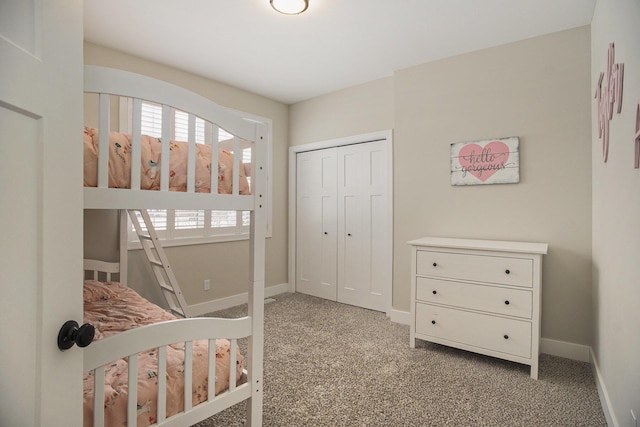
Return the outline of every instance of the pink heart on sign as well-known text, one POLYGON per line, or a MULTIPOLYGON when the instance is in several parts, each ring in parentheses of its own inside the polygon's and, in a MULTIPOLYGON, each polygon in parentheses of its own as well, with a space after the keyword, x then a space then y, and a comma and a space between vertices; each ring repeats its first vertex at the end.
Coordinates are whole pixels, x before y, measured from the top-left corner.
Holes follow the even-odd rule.
POLYGON ((459 161, 463 169, 463 173, 470 173, 483 182, 484 182, 497 172, 503 169, 509 157, 509 147, 504 143, 500 141, 493 141, 484 145, 484 147, 474 143, 468 144, 461 148, 459 154, 459 161))

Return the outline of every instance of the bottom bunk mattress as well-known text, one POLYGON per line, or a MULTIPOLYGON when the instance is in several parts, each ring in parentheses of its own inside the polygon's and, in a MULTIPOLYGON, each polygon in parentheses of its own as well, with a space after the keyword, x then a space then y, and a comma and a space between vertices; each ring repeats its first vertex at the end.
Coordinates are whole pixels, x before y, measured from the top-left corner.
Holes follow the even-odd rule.
MULTIPOLYGON (((146 300, 130 288, 116 282, 101 282, 93 280, 84 280, 84 322, 94 325, 95 329, 94 341, 141 326, 169 320, 173 320, 177 318, 156 305, 146 300)), ((147 426, 156 422, 157 418, 158 356, 156 348, 138 354, 137 426, 147 426)), ((127 424, 127 359, 120 359, 105 366, 105 400, 104 405, 106 426, 123 426, 127 424)), ((167 346, 167 366, 166 370, 167 384, 167 418, 184 410, 184 374, 185 342, 167 346)), ((207 400, 209 391, 208 370, 208 340, 193 341, 193 362, 192 403, 196 405, 207 400)), ((215 391, 216 395, 228 389, 230 374, 230 342, 225 339, 217 339, 216 344, 216 366, 215 391)), ((93 404, 94 372, 85 372, 83 385, 84 397, 84 426, 91 426, 93 422, 93 404)), ((247 381, 243 374, 243 357, 237 349, 236 370, 237 386, 247 381)))

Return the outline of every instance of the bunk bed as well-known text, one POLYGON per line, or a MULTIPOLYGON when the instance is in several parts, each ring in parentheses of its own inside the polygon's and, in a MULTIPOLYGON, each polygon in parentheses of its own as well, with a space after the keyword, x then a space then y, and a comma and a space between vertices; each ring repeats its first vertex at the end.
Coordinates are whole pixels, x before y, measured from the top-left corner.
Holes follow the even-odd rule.
MULTIPOLYGON (((91 380, 88 410, 91 420, 85 423, 97 426, 105 425, 105 411, 109 397, 104 391, 110 387, 104 376, 109 367, 124 360, 128 366, 128 379, 121 379, 121 388, 127 390, 126 414, 121 415, 128 425, 137 425, 139 412, 149 403, 136 400, 142 393, 136 374, 144 365, 136 366, 142 352, 158 350, 158 371, 166 373, 157 376, 156 414, 148 420, 155 425, 178 426, 191 425, 242 401, 247 403, 247 425, 262 425, 262 406, 264 287, 266 213, 265 205, 267 144, 268 130, 264 124, 249 120, 199 95, 169 83, 132 73, 103 67, 85 66, 84 79, 86 93, 98 94, 98 127, 85 129, 84 158, 87 163, 87 131, 92 136, 90 167, 95 169, 95 182, 88 183, 85 175, 84 209, 120 209, 122 218, 134 211, 143 212, 147 209, 202 209, 250 212, 248 316, 240 319, 189 318, 184 309, 160 318, 158 323, 145 324, 107 336, 99 331, 99 338, 84 350, 84 375, 91 380), (131 132, 126 135, 127 162, 126 185, 113 184, 113 144, 98 143, 123 137, 115 134, 111 116, 112 107, 125 98, 131 107, 131 132), (226 377, 226 386, 217 388, 215 393, 205 393, 202 399, 193 400, 194 388, 202 387, 193 370, 200 370, 192 353, 202 353, 197 347, 201 341, 212 347, 217 344, 226 345, 230 355, 228 373, 216 372, 214 360, 216 352, 205 352, 209 361, 204 376, 226 377), (143 140, 149 139, 141 133, 141 109, 143 101, 162 106, 162 136, 153 141, 157 150, 153 172, 156 185, 145 188, 145 176, 150 177, 143 140), (184 349, 184 373, 180 404, 174 406, 167 387, 167 354, 175 345, 184 349), (180 162, 184 175, 183 184, 173 186, 175 160, 172 152, 178 143, 172 139, 171 114, 176 110, 188 114, 189 136, 179 147, 185 155, 180 162), (231 167, 220 166, 230 150, 219 150, 218 131, 219 127, 231 135, 232 152, 239 153, 240 141, 248 142, 252 145, 251 165, 242 165, 237 154, 230 159, 231 167), (205 144, 195 144, 195 120, 205 121, 205 144), (245 355, 236 354, 237 339, 247 338, 247 350, 245 355), (231 169, 224 187, 219 185, 221 168, 227 173, 231 169), (203 170, 210 175, 209 185, 201 186, 203 170), (250 185, 242 185, 245 171, 250 173, 250 185), (236 370, 240 364, 246 369, 240 374, 236 370), (203 151, 209 166, 202 165, 203 151), (169 411, 168 406, 179 408, 169 411)), ((121 244, 121 261, 118 268, 105 264, 85 263, 85 269, 120 273, 120 282, 126 283, 126 252, 121 244)), ((117 294, 129 293, 125 284, 113 284, 108 279, 91 281, 92 291, 85 291, 86 295, 100 294, 100 289, 117 294)), ((126 238, 121 226, 120 239, 126 238)), ((167 266, 155 260, 165 271, 167 266)))

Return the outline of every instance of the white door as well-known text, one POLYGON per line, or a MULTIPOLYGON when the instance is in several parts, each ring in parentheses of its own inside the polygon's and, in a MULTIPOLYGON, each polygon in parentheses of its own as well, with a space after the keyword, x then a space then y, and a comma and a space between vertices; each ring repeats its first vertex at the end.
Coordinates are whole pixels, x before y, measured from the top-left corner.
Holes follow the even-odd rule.
POLYGON ((297 246, 296 290, 300 292, 335 301, 337 296, 336 275, 337 226, 336 221, 336 181, 337 177, 336 148, 300 153, 297 156, 297 246))
POLYGON ((65 320, 82 321, 82 158, 81 149, 82 111, 82 5, 82 0, 1 0, 0 5, 0 201, 0 233, 1 238, 0 278, 0 426, 55 426, 80 425, 82 418, 82 352, 76 348, 61 353, 57 346, 57 335, 65 320))
POLYGON ((296 291, 340 302, 386 312, 391 309, 392 236, 389 143, 385 140, 354 144, 296 153, 296 291))
POLYGON ((338 148, 338 198, 337 211, 339 216, 338 223, 338 301, 384 312, 390 308, 390 296, 387 286, 390 282, 390 268, 391 234, 389 229, 390 201, 388 191, 388 176, 386 140, 366 143, 350 145, 338 148))

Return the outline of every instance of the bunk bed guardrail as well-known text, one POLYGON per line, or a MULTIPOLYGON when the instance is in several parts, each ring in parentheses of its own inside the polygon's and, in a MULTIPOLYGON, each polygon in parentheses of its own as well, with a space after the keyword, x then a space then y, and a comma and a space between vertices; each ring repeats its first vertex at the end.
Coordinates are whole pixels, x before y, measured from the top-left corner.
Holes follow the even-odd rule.
MULTIPOLYGON (((240 172, 243 168, 240 141, 255 142, 251 164, 246 167, 255 176, 263 165, 257 166, 260 148, 266 141, 266 131, 263 124, 248 120, 233 112, 228 110, 197 94, 163 81, 115 69, 85 65, 85 92, 98 95, 97 141, 108 141, 113 130, 111 116, 113 97, 122 97, 132 100, 131 134, 131 148, 125 155, 130 157, 130 185, 125 195, 120 192, 121 188, 109 188, 110 164, 110 144, 99 143, 97 153, 97 186, 85 188, 85 208, 116 208, 177 209, 184 208, 184 202, 176 193, 188 193, 192 195, 190 205, 195 209, 207 209, 214 199, 220 210, 252 210, 257 197, 251 197, 255 192, 253 187, 250 194, 240 194, 240 172), (205 145, 212 147, 210 165, 219 164, 217 129, 221 128, 233 136, 232 148, 233 156, 232 174, 228 177, 231 190, 228 194, 221 194, 214 190, 220 177, 218 168, 210 167, 211 181, 211 192, 201 193, 196 190, 196 166, 197 162, 195 128, 196 118, 205 121, 205 145), (162 106, 162 133, 159 139, 161 146, 158 169, 159 186, 158 191, 148 191, 141 187, 141 159, 143 158, 141 120, 142 102, 150 102, 162 106), (182 191, 170 191, 170 174, 175 173, 170 167, 174 138, 172 134, 171 115, 175 109, 188 114, 189 132, 186 159, 186 189, 182 191)), ((254 176, 251 187, 259 180, 254 176)))

